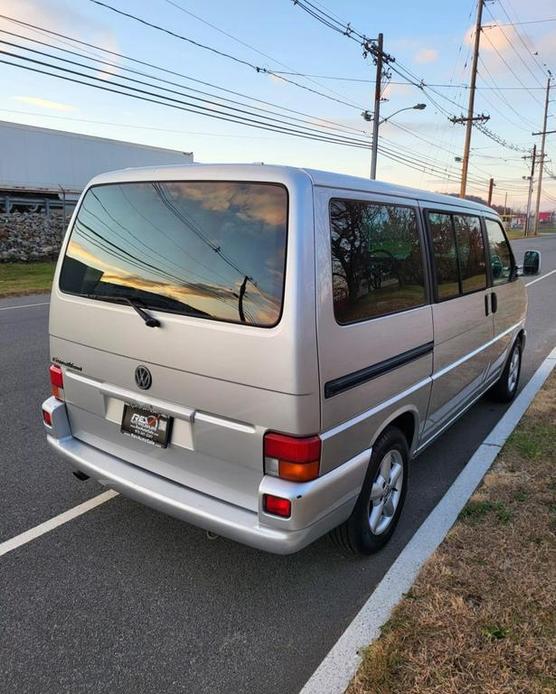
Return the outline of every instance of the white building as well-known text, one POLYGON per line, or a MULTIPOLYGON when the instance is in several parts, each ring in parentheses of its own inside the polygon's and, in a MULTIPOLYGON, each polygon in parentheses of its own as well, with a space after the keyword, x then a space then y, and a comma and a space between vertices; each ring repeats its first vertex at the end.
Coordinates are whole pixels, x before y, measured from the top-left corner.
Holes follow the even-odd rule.
POLYGON ((130 167, 193 163, 193 152, 184 152, 49 129, 0 121, 0 196, 16 196, 30 193, 37 197, 54 195, 75 199, 90 179, 100 173, 130 167))

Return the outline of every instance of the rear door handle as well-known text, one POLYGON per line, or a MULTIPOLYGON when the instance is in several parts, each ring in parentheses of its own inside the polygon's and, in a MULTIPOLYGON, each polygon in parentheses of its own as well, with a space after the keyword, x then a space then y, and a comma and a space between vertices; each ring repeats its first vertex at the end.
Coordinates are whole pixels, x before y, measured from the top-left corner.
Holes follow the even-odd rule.
POLYGON ((497 296, 495 292, 491 292, 491 309, 493 313, 497 313, 497 296))
POLYGON ((485 315, 488 316, 489 314, 489 297, 487 293, 484 297, 485 311, 485 315))

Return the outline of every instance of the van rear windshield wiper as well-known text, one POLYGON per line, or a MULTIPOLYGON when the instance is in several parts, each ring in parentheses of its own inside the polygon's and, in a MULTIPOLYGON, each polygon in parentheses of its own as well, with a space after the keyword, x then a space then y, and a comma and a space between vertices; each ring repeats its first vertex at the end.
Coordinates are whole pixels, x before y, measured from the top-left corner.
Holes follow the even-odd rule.
POLYGON ((150 315, 140 306, 139 302, 126 296, 122 295, 99 294, 93 293, 88 293, 84 295, 88 298, 97 300, 112 301, 119 303, 126 303, 133 308, 142 319, 148 327, 160 327, 161 325, 160 321, 150 315))

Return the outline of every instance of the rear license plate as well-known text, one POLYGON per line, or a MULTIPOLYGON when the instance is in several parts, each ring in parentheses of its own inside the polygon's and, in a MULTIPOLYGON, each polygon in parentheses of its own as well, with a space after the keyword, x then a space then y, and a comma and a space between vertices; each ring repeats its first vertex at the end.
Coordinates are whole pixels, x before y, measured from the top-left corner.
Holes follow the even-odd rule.
POLYGON ((133 405, 125 404, 121 425, 121 432, 124 434, 162 448, 166 448, 169 441, 173 419, 167 415, 156 413, 148 409, 137 407, 133 405))

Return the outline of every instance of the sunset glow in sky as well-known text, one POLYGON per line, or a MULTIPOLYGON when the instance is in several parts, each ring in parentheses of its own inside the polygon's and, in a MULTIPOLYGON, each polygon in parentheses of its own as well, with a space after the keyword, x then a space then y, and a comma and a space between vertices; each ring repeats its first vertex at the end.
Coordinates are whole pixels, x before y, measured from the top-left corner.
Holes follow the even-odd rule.
MULTIPOLYGON (((288 0, 203 2, 196 0, 106 0, 115 7, 231 54, 244 61, 276 71, 302 73, 290 78, 333 98, 326 98, 148 27, 87 0, 3 0, 1 13, 177 72, 193 78, 310 115, 315 126, 331 121, 369 133, 371 124, 362 119, 361 112, 372 107, 374 65, 362 56, 359 44, 323 26, 288 0)), ((281 163, 369 176, 370 151, 296 138, 135 100, 0 63, 3 89, 0 94, 0 119, 194 152, 195 161, 281 163)), ((483 30, 475 112, 491 115, 487 127, 516 148, 529 149, 541 141, 531 133, 541 130, 547 65, 556 76, 556 21, 512 26, 507 20, 524 22, 556 17, 554 0, 497 0, 486 5, 483 24, 496 26, 483 30)), ((472 37, 476 0, 371 3, 365 0, 327 0, 322 7, 372 37, 383 31, 386 51, 428 84, 440 85, 436 103, 457 117, 466 112, 472 37)), ((434 164, 441 172, 421 172, 379 155, 378 178, 442 192, 457 192, 464 131, 418 89, 394 75, 384 91, 383 117, 420 102, 428 104, 424 111, 406 110, 381 126, 381 143, 391 151, 434 164)), ((503 147, 478 131, 473 132, 469 193, 486 197, 489 177, 495 177, 494 203, 518 206, 525 205, 529 163, 523 159, 524 152, 503 147)), ((76 45, 0 18, 0 30, 18 33, 20 37, 1 33, 0 39, 52 52, 52 48, 26 43, 22 35, 76 50, 76 45)), ((547 173, 542 209, 556 209, 556 180, 547 173)), ((556 171, 556 135, 547 136, 548 172, 556 171)), ((554 86, 548 129, 556 129, 556 90, 554 86)), ((117 57, 116 62, 102 77, 114 81, 121 76, 117 57)), ((218 90, 173 77, 189 89, 218 90)), ((78 48, 92 58, 102 56, 96 48, 78 48)), ((4 44, 1 50, 17 50, 4 44)))

